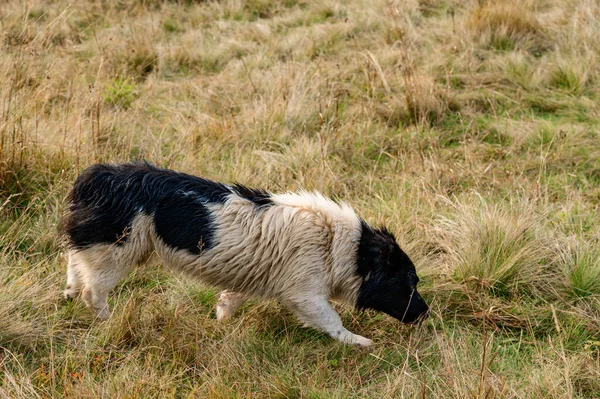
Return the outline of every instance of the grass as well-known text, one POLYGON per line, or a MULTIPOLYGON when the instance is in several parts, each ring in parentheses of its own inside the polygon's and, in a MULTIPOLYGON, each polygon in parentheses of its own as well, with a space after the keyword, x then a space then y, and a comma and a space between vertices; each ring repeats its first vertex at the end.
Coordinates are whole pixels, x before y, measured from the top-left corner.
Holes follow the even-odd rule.
POLYGON ((129 82, 119 78, 117 78, 109 82, 104 91, 104 102, 105 104, 125 109, 129 109, 136 97, 135 86, 129 82))
POLYGON ((0 397, 204 397, 357 398, 361 397, 480 398, 600 398, 600 176, 599 97, 600 89, 598 4, 587 0, 531 2, 502 1, 304 1, 145 1, 94 2, 38 1, 31 4, 7 0, 0 5, 0 397), (424 298, 432 305, 432 318, 419 326, 404 326, 377 312, 360 313, 336 303, 346 327, 377 342, 369 351, 345 346, 301 325, 279 304, 249 301, 232 321, 218 324, 213 316, 217 291, 154 266, 141 267, 116 288, 109 301, 114 313, 109 322, 97 322, 80 302, 61 299, 66 267, 60 224, 70 186, 79 172, 93 162, 141 159, 221 181, 236 181, 273 190, 314 189, 349 202, 369 222, 388 225, 417 265, 424 298))

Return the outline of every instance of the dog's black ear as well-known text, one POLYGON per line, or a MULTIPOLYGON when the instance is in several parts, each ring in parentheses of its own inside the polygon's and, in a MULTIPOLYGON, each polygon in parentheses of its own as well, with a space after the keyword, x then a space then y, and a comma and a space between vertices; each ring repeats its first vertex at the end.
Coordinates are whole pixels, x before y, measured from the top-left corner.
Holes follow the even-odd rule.
POLYGON ((374 250, 378 252, 378 254, 381 258, 383 261, 387 261, 388 260, 393 249, 391 245, 388 243, 382 240, 379 239, 375 241, 374 246, 374 250))
POLYGON ((395 250, 397 246, 395 238, 393 234, 385 227, 380 227, 374 230, 374 234, 376 245, 384 262, 386 266, 390 266, 390 258, 392 254, 395 250))
POLYGON ((360 275, 365 275, 372 270, 386 271, 394 268, 393 262, 394 254, 399 250, 394 237, 385 227, 373 228, 368 225, 364 220, 361 220, 362 230, 361 238, 358 251, 359 257, 358 262, 360 275))

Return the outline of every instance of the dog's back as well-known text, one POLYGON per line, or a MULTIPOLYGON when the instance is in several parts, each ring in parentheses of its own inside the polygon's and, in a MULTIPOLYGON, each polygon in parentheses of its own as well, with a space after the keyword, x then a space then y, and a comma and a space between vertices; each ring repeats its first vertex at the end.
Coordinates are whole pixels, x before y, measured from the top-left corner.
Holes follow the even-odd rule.
MULTIPOLYGON (((127 240, 125 235, 131 227, 135 218, 139 213, 154 214, 159 207, 163 208, 179 194, 184 193, 193 194, 207 203, 224 201, 231 192, 227 186, 189 175, 168 170, 160 169, 146 163, 131 163, 119 165, 98 164, 86 169, 77 179, 70 196, 70 209, 64 223, 71 247, 77 249, 84 249, 96 244, 110 244, 121 245, 127 240)), ((163 217, 178 217, 177 213, 163 217)), ((190 219, 187 214, 184 219, 190 219)))

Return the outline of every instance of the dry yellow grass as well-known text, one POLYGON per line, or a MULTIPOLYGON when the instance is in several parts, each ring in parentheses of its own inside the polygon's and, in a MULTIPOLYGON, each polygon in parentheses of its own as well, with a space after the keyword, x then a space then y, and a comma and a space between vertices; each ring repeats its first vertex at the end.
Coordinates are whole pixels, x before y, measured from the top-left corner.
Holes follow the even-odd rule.
POLYGON ((600 398, 600 212, 600 140, 598 119, 600 94, 600 6, 592 0, 522 2, 433 0, 403 1, 224 0, 218 1, 123 0, 112 2, 22 1, 4 0, 0 8, 0 397, 204 397, 346 398, 350 397, 491 398, 600 398), (236 181, 273 190, 315 189, 349 202, 370 222, 388 225, 415 261, 423 282, 423 296, 432 304, 432 319, 419 326, 401 326, 386 316, 339 307, 348 328, 376 340, 372 351, 346 347, 305 328, 276 304, 249 303, 229 324, 214 320, 215 291, 156 268, 143 268, 118 287, 112 295, 113 319, 97 323, 81 303, 61 300, 65 269, 59 225, 69 187, 79 171, 93 162, 141 159, 222 181, 236 181))

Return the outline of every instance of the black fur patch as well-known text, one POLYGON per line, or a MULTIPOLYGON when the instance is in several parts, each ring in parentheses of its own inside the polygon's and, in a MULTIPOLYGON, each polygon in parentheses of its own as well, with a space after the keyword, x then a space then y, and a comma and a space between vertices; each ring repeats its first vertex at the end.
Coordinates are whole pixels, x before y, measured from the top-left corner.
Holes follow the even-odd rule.
MULTIPOLYGON (((201 235, 205 250, 212 244, 212 220, 207 216, 210 212, 200 203, 223 203, 231 193, 230 189, 225 185, 189 175, 155 167, 147 163, 132 163, 120 165, 98 164, 85 170, 77 179, 70 196, 70 211, 65 220, 64 226, 73 247, 79 249, 85 248, 97 243, 110 243, 121 244, 127 240, 127 234, 137 213, 152 215, 160 209, 159 215, 163 221, 174 217, 178 223, 184 223, 184 227, 178 226, 172 218, 173 229, 178 229, 181 236, 185 231, 191 235, 183 240, 178 240, 177 245, 197 253, 201 235), (191 211, 187 221, 183 211, 166 208, 167 203, 171 206, 182 206, 187 211, 191 211), (192 227, 192 217, 199 226, 192 227), (192 250, 192 239, 196 243, 192 250), (195 203, 192 197, 199 201, 195 203)), ((172 243, 176 241, 173 237, 174 232, 163 226, 161 230, 172 243)))
POLYGON ((372 229, 366 222, 361 221, 362 232, 357 255, 357 272, 362 278, 362 283, 360 287, 356 306, 361 309, 370 308, 384 312, 402 321, 411 322, 428 312, 428 307, 417 291, 418 278, 413 264, 409 257, 401 250, 392 234, 384 229, 372 229))
POLYGON ((233 188, 237 194, 241 197, 246 199, 252 202, 261 207, 265 207, 273 205, 273 202, 271 198, 271 194, 266 191, 258 189, 249 188, 243 185, 239 184, 234 184, 233 188))
MULTIPOLYGON (((378 229, 374 229, 361 219, 361 237, 358 250, 358 272, 361 276, 365 277, 368 273, 372 271, 375 263, 379 267, 389 266, 391 261, 390 256, 396 248, 400 250, 393 235, 384 228, 378 229)), ((404 261, 410 262, 407 256, 401 251, 398 255, 403 255, 407 258, 404 261)))
POLYGON ((194 254, 199 254, 204 250, 212 248, 214 244, 214 222, 211 214, 208 208, 196 200, 194 197, 186 195, 178 195, 163 200, 158 206, 154 217, 156 232, 161 239, 170 246, 180 249, 184 249, 194 254))

